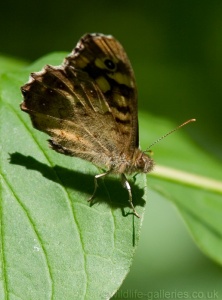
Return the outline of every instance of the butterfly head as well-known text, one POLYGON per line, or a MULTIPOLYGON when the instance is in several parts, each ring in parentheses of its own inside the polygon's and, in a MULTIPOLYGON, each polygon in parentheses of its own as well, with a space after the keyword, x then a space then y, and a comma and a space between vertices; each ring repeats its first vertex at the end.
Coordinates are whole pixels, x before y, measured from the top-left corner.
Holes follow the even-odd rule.
POLYGON ((152 171, 154 165, 154 161, 145 153, 138 149, 137 148, 134 155, 134 159, 133 168, 134 168, 133 172, 147 173, 151 171, 152 171))

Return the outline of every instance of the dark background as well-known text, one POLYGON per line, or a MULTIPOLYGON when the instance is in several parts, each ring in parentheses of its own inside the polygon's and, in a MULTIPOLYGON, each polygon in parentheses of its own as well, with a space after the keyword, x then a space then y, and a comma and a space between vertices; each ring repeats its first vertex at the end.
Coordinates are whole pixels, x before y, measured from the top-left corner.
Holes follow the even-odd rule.
MULTIPOLYGON (((1 4, 0 13, 0 32, 1 40, 0 49, 1 53, 32 61, 47 53, 61 50, 70 52, 82 35, 87 32, 100 32, 112 35, 119 39, 125 48, 134 67, 139 91, 139 108, 147 110, 151 113, 173 119, 178 124, 189 118, 196 118, 198 122, 189 126, 185 129, 193 136, 200 145, 222 159, 222 141, 221 137, 222 123, 222 87, 221 78, 222 56, 222 1, 197 0, 163 1, 148 1, 144 0, 130 1, 105 0, 77 1, 66 0, 60 1, 12 1, 8 0, 1 4)), ((146 130, 149 134, 150 127, 146 130)))
MULTIPOLYGON (((177 125, 190 118, 196 118, 197 122, 184 128, 204 150, 222 160, 222 140, 221 136, 222 128, 222 82, 221 78, 222 60, 222 1, 197 0, 163 1, 138 0, 74 1, 69 0, 31 1, 9 1, 0 4, 0 35, 1 39, 0 50, 2 54, 32 61, 50 52, 59 51, 65 51, 70 52, 82 35, 87 32, 100 32, 113 35, 124 45, 135 71, 139 93, 139 109, 174 121, 177 125)), ((154 290, 159 288, 172 289, 199 290, 221 286, 220 279, 221 269, 202 255, 191 239, 174 209, 166 203, 160 199, 159 202, 150 202, 149 211, 154 210, 144 222, 141 243, 134 262, 132 271, 123 285, 122 289, 154 290), (164 244, 164 237, 167 231, 168 241, 164 244), (162 224, 168 224, 168 228, 162 228, 162 224), (180 246, 185 250, 181 256, 180 246), (164 212, 158 209, 164 205, 164 212), (152 228, 154 223, 159 228, 152 228)), ((147 128, 148 136, 152 128, 147 128)))

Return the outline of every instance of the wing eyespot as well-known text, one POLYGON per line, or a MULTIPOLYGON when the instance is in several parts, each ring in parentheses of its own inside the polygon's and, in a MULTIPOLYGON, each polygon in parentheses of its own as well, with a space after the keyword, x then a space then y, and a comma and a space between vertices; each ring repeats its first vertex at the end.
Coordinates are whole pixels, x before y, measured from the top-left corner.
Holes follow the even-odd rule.
POLYGON ((110 71, 114 71, 116 68, 116 64, 110 59, 106 59, 105 58, 104 63, 107 69, 112 70, 110 71))

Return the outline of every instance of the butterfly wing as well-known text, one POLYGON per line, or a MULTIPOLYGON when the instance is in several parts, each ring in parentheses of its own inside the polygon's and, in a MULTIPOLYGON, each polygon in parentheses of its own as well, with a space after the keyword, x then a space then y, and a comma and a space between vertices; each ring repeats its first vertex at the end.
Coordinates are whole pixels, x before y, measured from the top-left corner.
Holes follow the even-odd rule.
POLYGON ((31 117, 34 127, 49 134, 53 138, 50 141, 52 148, 59 152, 69 155, 77 156, 90 161, 99 166, 111 168, 113 153, 127 153, 127 148, 130 155, 137 144, 137 120, 135 86, 133 74, 124 51, 120 45, 114 38, 98 35, 86 35, 81 39, 73 53, 65 59, 64 64, 60 67, 56 67, 46 66, 42 71, 31 74, 31 79, 22 89, 24 100, 21 105, 21 109, 29 113, 31 117), (114 66, 112 73, 104 67, 103 63, 108 64, 109 68, 114 66))
POLYGON ((87 73, 92 80, 96 83, 106 98, 104 98, 113 116, 117 126, 124 140, 125 152, 132 153, 139 144, 138 137, 138 123, 137 100, 137 93, 134 73, 129 60, 123 47, 116 39, 111 36, 107 36, 100 34, 86 34, 79 42, 71 54, 66 59, 64 63, 75 68, 80 69, 87 73))

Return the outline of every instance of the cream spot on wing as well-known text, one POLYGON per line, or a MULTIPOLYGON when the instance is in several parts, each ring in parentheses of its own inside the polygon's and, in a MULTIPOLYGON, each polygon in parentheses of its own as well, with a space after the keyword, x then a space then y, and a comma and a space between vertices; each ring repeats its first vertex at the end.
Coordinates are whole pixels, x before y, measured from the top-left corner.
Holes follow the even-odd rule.
POLYGON ((95 65, 96 66, 100 68, 101 69, 105 69, 106 68, 103 61, 99 58, 97 58, 94 63, 95 65))
POLYGON ((102 76, 101 76, 97 78, 96 81, 98 85, 102 91, 103 92, 105 93, 106 92, 109 90, 110 90, 110 85, 108 81, 102 76))
POLYGON ((126 107, 128 106, 128 102, 126 98, 124 96, 117 93, 115 93, 114 92, 113 97, 114 102, 118 103, 118 105, 122 107, 126 107))
POLYGON ((116 72, 108 74, 109 77, 113 79, 118 83, 120 84, 124 84, 129 87, 132 87, 132 82, 130 77, 125 74, 119 72, 116 72))
POLYGON ((90 62, 86 57, 82 56, 81 59, 79 56, 78 59, 78 66, 79 68, 83 68, 87 66, 90 62))

